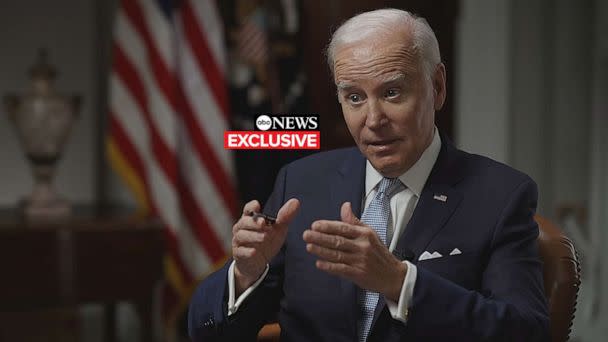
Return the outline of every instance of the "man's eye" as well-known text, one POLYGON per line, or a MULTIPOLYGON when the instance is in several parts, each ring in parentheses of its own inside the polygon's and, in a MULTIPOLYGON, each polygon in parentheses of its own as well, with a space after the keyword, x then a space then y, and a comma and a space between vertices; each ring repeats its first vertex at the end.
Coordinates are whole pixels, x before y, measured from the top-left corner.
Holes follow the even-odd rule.
POLYGON ((361 101, 362 100, 360 95, 356 94, 349 94, 348 97, 349 101, 353 103, 357 103, 361 101))
POLYGON ((399 96, 400 94, 399 90, 398 89, 390 88, 392 89, 388 89, 385 94, 385 97, 390 99, 391 98, 395 98, 399 96))

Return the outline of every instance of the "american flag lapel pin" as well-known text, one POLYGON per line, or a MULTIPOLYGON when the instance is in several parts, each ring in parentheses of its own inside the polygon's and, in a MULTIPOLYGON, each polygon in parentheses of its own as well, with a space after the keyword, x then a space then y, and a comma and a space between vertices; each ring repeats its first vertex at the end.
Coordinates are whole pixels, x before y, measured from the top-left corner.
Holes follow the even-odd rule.
POLYGON ((447 200, 447 196, 445 195, 434 195, 433 199, 444 202, 448 201, 447 200))

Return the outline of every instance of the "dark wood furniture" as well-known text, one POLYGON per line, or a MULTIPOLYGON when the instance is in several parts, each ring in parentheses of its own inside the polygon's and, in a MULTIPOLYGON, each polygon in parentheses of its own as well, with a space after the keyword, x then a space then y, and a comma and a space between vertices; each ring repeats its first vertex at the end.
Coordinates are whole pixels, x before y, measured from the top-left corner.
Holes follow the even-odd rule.
POLYGON ((152 341, 152 310, 157 290, 163 275, 162 260, 164 245, 162 228, 158 221, 123 214, 85 213, 63 222, 28 223, 19 218, 15 211, 0 211, 0 269, 3 275, 0 284, 0 312, 19 314, 64 307, 73 308, 84 303, 103 303, 106 314, 106 340, 115 341, 115 304, 119 301, 129 301, 134 304, 141 318, 142 341, 152 341))
POLYGON ((536 216, 536 220, 539 226, 540 232, 538 240, 540 254, 543 261, 544 285, 549 307, 551 338, 552 342, 563 342, 569 340, 572 326, 574 319, 581 280, 581 269, 578 254, 573 243, 554 223, 540 216, 536 216))

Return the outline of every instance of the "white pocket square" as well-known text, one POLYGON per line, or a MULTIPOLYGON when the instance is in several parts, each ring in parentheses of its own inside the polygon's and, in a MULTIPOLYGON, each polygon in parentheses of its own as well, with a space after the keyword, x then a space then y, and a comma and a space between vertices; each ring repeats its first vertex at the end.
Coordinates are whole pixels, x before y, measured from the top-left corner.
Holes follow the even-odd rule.
POLYGON ((450 253, 449 255, 458 255, 463 253, 458 249, 458 248, 454 248, 450 253))
POLYGON ((420 261, 432 259, 439 258, 443 256, 435 250, 433 253, 429 253, 428 251, 424 251, 420 256, 418 260, 420 261))

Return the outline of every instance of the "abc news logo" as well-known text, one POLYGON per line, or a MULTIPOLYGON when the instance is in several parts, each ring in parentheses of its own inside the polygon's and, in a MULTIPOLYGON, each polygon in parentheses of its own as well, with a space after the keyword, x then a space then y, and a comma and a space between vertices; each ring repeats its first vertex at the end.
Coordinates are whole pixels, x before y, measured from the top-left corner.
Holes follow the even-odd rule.
POLYGON ((256 118, 255 124, 256 128, 261 131, 269 131, 289 130, 293 131, 318 130, 319 124, 319 115, 299 116, 275 116, 261 115, 256 118))
POLYGON ((255 121, 255 128, 258 130, 250 131, 228 131, 224 132, 224 149, 320 149, 319 115, 282 115, 278 116, 270 115, 259 115, 255 121))

